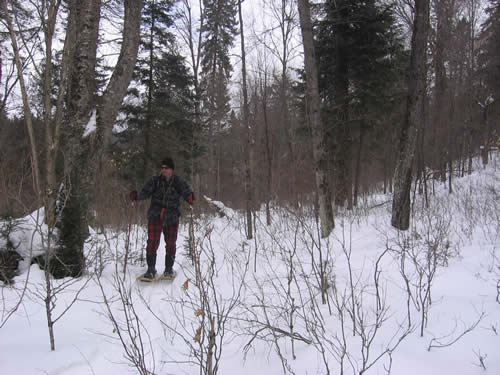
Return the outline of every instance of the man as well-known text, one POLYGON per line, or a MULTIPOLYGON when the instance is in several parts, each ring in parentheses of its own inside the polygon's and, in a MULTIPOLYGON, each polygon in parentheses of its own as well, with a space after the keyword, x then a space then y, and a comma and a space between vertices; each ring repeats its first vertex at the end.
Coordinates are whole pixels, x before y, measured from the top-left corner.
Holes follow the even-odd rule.
POLYGON ((173 279, 175 275, 173 268, 176 252, 176 244, 180 213, 179 209, 180 205, 180 198, 182 198, 190 204, 192 209, 194 202, 194 194, 191 187, 187 181, 174 173, 175 166, 174 161, 168 157, 162 161, 160 174, 149 179, 139 193, 135 190, 130 193, 130 201, 143 200, 151 198, 151 204, 149 208, 147 216, 148 220, 148 237, 146 251, 146 257, 148 269, 144 275, 138 279, 145 281, 152 281, 156 275, 156 258, 161 236, 161 232, 163 232, 166 245, 165 266, 163 277, 173 279))

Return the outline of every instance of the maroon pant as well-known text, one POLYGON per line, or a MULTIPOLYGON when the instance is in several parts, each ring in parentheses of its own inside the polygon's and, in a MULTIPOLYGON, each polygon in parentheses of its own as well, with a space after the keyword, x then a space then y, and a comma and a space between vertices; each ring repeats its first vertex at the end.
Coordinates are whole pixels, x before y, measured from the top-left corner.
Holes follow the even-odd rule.
POLYGON ((147 255, 156 255, 156 253, 160 243, 162 230, 164 235, 166 246, 166 256, 175 257, 176 251, 176 244, 178 229, 179 222, 168 226, 162 227, 162 218, 159 217, 148 222, 148 234, 147 247, 146 249, 147 255))

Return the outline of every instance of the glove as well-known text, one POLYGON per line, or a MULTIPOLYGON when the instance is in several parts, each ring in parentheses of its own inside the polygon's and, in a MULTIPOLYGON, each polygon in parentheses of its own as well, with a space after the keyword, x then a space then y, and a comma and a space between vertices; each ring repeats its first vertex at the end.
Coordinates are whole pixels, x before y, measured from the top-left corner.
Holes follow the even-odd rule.
POLYGON ((129 195, 130 200, 132 201, 136 201, 137 199, 137 191, 135 190, 133 191, 131 191, 129 195))
POLYGON ((187 198, 187 202, 191 205, 195 204, 194 203, 194 193, 190 193, 187 198))

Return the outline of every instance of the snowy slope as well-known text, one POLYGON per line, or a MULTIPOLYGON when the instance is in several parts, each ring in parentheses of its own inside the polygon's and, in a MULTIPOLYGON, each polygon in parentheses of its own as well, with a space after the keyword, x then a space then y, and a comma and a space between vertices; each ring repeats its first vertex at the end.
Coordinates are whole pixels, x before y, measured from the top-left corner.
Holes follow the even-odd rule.
MULTIPOLYGON (((226 217, 198 217, 195 224, 195 239, 200 261, 199 273, 185 254, 189 230, 187 222, 181 225, 178 242, 177 277, 173 282, 139 284, 134 278, 145 270, 140 260, 145 241, 144 228, 132 228, 130 260, 125 278, 123 274, 124 251, 127 233, 93 233, 87 247, 89 274, 78 280, 51 280, 51 288, 60 288, 53 300, 53 320, 64 312, 55 325, 55 351, 50 350, 45 304, 46 288, 44 273, 35 265, 29 267, 28 258, 43 251, 43 232, 41 212, 24 218, 11 238, 25 257, 13 287, 2 286, 2 316, 0 332, 0 369, 3 374, 80 374, 141 373, 136 367, 142 367, 155 374, 200 374, 200 366, 211 366, 221 374, 342 374, 451 374, 455 375, 500 374, 500 309, 498 285, 500 278, 500 239, 499 228, 500 156, 496 154, 487 169, 477 165, 474 174, 454 181, 454 194, 448 194, 446 187, 436 184, 436 195, 430 197, 429 208, 425 209, 423 198, 417 194, 411 231, 400 233, 390 227, 390 195, 367 196, 354 212, 336 214, 334 231, 328 239, 318 240, 318 229, 310 208, 274 208, 272 226, 266 227, 264 213, 258 213, 256 239, 245 240, 244 214, 223 207, 226 217), (326 291, 323 304, 321 291, 322 284, 326 291)), ((161 271, 165 246, 161 243, 156 267, 161 271)))

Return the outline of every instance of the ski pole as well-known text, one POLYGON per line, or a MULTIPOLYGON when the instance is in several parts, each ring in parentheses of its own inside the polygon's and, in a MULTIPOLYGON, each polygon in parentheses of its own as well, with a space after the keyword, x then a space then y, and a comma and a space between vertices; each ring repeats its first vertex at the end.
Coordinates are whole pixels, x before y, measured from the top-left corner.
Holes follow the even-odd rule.
MULTIPOLYGON (((138 247, 139 230, 139 226, 137 223, 136 228, 136 234, 135 249, 139 248, 138 247)), ((144 252, 145 251, 141 250, 140 261, 141 266, 145 265, 144 264, 144 252)), ((138 205, 135 205, 135 217, 138 217, 138 205)))
POLYGON ((126 249, 124 263, 124 271, 123 269, 124 275, 126 274, 126 270, 128 257, 130 242, 130 237, 132 221, 135 203, 136 202, 132 202, 131 205, 130 209, 129 222, 127 240, 126 249))
POLYGON ((196 252, 195 246, 194 229, 193 211, 193 207, 191 205, 190 207, 190 233, 192 242, 191 246, 192 254, 192 259, 195 270, 196 285, 200 286, 199 285, 201 277, 200 270, 199 260, 198 255, 196 252))
POLYGON ((193 208, 194 207, 190 206, 190 235, 192 243, 191 242, 191 247, 193 266, 194 264, 196 259, 195 246, 194 233, 193 214, 193 208))

